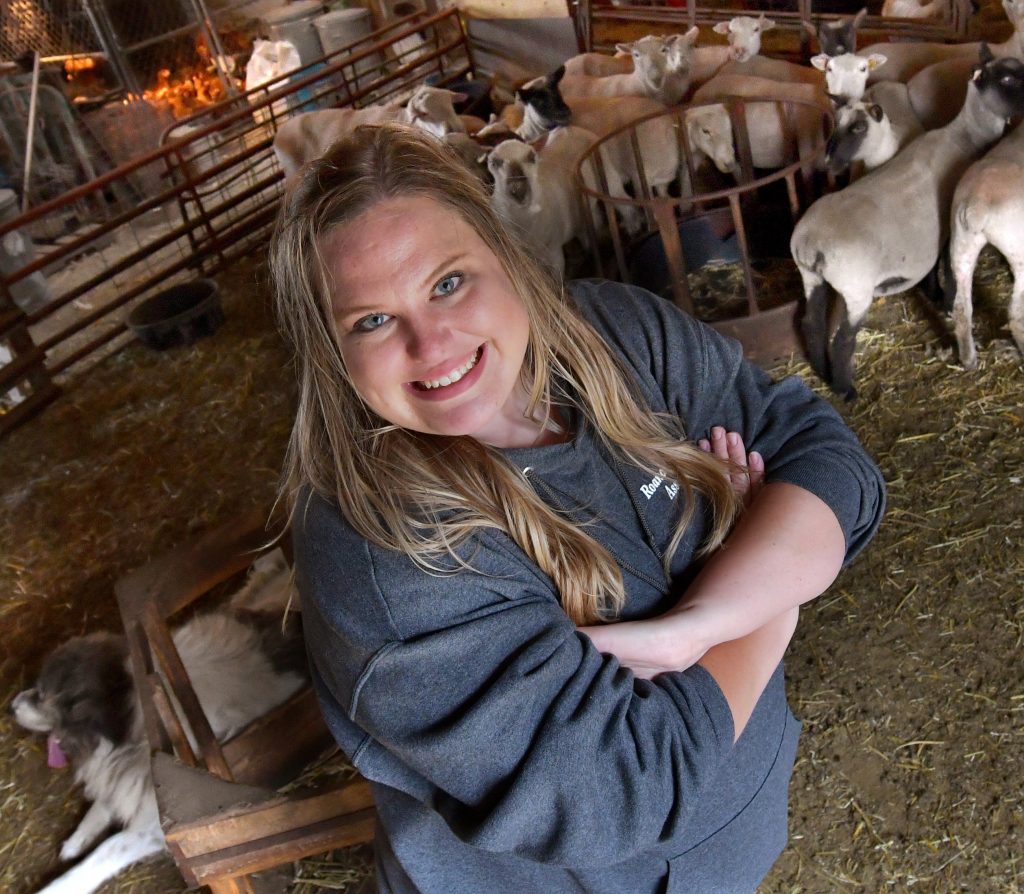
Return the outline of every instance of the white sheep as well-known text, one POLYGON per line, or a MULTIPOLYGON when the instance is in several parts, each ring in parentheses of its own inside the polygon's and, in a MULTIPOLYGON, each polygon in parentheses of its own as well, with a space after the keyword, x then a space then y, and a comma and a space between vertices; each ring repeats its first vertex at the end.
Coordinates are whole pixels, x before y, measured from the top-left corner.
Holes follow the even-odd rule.
POLYGON ((1009 305, 1009 322, 1011 334, 1019 351, 1024 355, 1024 128, 1019 126, 966 171, 957 186, 952 203, 951 216, 950 262, 953 276, 953 315, 960 360, 967 370, 977 366, 977 354, 972 331, 972 289, 974 272, 980 251, 987 244, 991 244, 1003 254, 1010 266, 1014 279, 1009 305))
POLYGON ((369 106, 361 109, 345 108, 312 111, 293 116, 281 126, 274 138, 273 150, 287 179, 292 177, 302 165, 323 155, 331 145, 363 124, 373 125, 391 121, 405 122, 426 130, 439 138, 452 131, 465 131, 465 126, 454 109, 454 103, 465 99, 466 95, 424 85, 417 87, 406 103, 369 106))
POLYGON ((882 82, 869 89, 863 100, 837 107, 835 128, 829 140, 826 156, 827 167, 839 174, 855 162, 861 161, 866 171, 871 171, 888 161, 901 149, 924 131, 909 103, 906 85, 896 82, 882 82))
POLYGON ((603 96, 607 97, 626 96, 647 96, 668 106, 679 104, 689 88, 689 73, 679 68, 669 68, 665 41, 655 37, 645 37, 630 44, 619 44, 616 49, 630 54, 634 67, 629 73, 597 77, 582 75, 565 75, 559 84, 562 96, 603 96))
POLYGON ((822 53, 811 58, 811 63, 814 68, 824 73, 826 89, 831 96, 842 102, 856 102, 863 97, 870 72, 885 64, 887 58, 878 52, 867 55, 860 55, 853 53, 832 56, 822 53))
MULTIPOLYGON (((554 128, 572 123, 603 137, 640 119, 645 119, 635 128, 640 164, 648 187, 657 194, 664 195, 679 173, 679 147, 672 118, 663 114, 667 109, 664 105, 650 98, 630 96, 613 98, 599 97, 562 97, 558 86, 565 70, 561 67, 532 86, 523 85, 516 94, 524 105, 523 123, 515 132, 522 140, 532 142, 554 128)), ((631 183, 637 196, 641 193, 641 178, 630 135, 624 132, 603 143, 605 152, 625 182, 631 183)))
MULTIPOLYGON (((696 91, 693 98, 695 103, 717 101, 732 97, 747 100, 745 107, 745 120, 750 146, 753 166, 757 168, 777 169, 799 158, 808 160, 824 142, 823 117, 831 110, 822 90, 812 85, 739 75, 724 74, 715 77, 696 91)), ((723 106, 721 115, 729 116, 723 106)))
MULTIPOLYGON (((980 48, 979 42, 952 44, 929 42, 890 42, 871 44, 862 51, 867 54, 877 52, 886 56, 888 61, 885 66, 870 73, 869 84, 885 80, 894 80, 906 83, 917 73, 930 65, 950 59, 961 58, 977 59, 980 48)), ((1024 60, 1024 0, 1002 0, 1003 9, 1015 30, 1005 42, 988 45, 990 52, 997 57, 1013 57, 1024 60)))
POLYGON ((790 247, 802 279, 807 304, 802 326, 811 367, 840 394, 851 400, 856 394, 853 383, 853 357, 856 334, 875 296, 901 292, 921 282, 934 268, 948 233, 950 208, 957 181, 974 160, 1004 132, 1009 115, 1024 111, 1024 63, 1010 59, 993 60, 984 47, 961 113, 946 127, 923 134, 887 163, 841 191, 825 195, 812 204, 794 228, 790 247), (829 299, 834 292, 842 299, 845 309, 828 352, 829 299))
MULTIPOLYGON (((564 245, 576 238, 584 248, 590 247, 589 232, 584 216, 588 212, 573 176, 580 158, 597 140, 597 136, 579 126, 557 127, 547 136, 539 150, 517 139, 509 139, 498 144, 487 154, 487 165, 494 180, 492 205, 502 218, 513 226, 527 242, 533 244, 539 252, 560 275, 564 272, 564 245)), ((626 197, 626 193, 614 164, 602 155, 604 173, 610 196, 626 197)), ((591 164, 584 164, 580 172, 584 184, 591 190, 597 190, 597 178, 591 164)), ((595 201, 589 208, 592 221, 597 222, 595 201)), ((640 224, 637 216, 627 223, 628 230, 640 224)))
POLYGON ((760 51, 762 30, 773 28, 775 24, 762 15, 758 19, 748 16, 737 16, 726 22, 718 22, 713 28, 714 32, 727 36, 727 45, 692 46, 676 41, 669 45, 669 66, 680 69, 684 63, 689 71, 691 89, 698 87, 719 73, 725 65, 737 60, 744 61, 757 55, 760 51))
POLYGON ((775 22, 761 15, 757 20, 746 16, 734 18, 729 23, 716 23, 715 30, 724 33, 723 26, 728 32, 733 51, 732 58, 720 67, 715 76, 724 75, 742 75, 770 79, 785 82, 808 83, 824 89, 824 79, 819 72, 810 67, 765 56, 760 53, 762 33, 775 27, 775 22))

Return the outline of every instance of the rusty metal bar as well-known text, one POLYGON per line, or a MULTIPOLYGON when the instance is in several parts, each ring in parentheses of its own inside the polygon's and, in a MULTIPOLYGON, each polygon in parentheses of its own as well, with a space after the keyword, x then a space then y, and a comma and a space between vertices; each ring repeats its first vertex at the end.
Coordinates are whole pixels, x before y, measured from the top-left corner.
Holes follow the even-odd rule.
POLYGON ((735 193, 729 197, 730 209, 740 251, 747 293, 748 315, 753 316, 759 312, 750 257, 749 242, 747 238, 746 229, 741 207, 741 193, 735 193))
POLYGON ((671 283, 675 304, 691 315, 694 315, 694 307, 688 281, 684 255, 674 212, 674 203, 666 198, 652 203, 659 234, 662 240, 665 256, 671 275, 671 283))

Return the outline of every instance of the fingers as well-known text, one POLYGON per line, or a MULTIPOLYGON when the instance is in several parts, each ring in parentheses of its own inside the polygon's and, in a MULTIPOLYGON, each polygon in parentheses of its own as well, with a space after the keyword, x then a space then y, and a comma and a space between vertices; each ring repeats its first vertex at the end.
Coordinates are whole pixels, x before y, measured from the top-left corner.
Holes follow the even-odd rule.
POLYGON ((700 439, 697 444, 701 450, 711 453, 720 459, 731 463, 730 481, 736 493, 748 503, 756 494, 764 482, 764 474, 765 470, 763 458, 757 451, 747 454, 742 437, 736 432, 727 432, 722 426, 715 426, 711 428, 710 439, 700 439))

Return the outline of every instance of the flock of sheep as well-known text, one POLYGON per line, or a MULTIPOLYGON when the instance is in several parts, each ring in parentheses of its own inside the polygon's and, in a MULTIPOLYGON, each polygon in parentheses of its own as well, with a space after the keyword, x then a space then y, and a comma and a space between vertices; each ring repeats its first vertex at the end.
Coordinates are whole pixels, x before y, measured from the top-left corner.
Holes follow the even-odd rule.
MULTIPOLYGON (((829 112, 836 121, 824 158, 833 171, 859 161, 865 173, 843 189, 822 196, 808 208, 793 232, 791 250, 803 281, 806 303, 802 326, 811 366, 840 394, 853 399, 853 352, 857 331, 875 296, 906 290, 928 279, 934 284, 942 267, 963 366, 973 368, 978 360, 971 330, 971 285, 978 254, 990 242, 1004 254, 1015 276, 1009 314, 1012 337, 1024 354, 1024 129, 1007 130, 1012 118, 1024 114, 1024 0, 1002 0, 1014 34, 1002 44, 878 43, 856 52, 857 29, 864 15, 823 25, 815 33, 822 51, 805 66, 761 54, 761 35, 775 24, 764 17, 738 16, 714 27, 729 43, 700 46, 698 28, 672 36, 649 36, 618 46, 616 56, 591 52, 569 59, 557 71, 519 87, 515 101, 487 123, 454 111, 460 95, 424 85, 404 103, 304 113, 283 124, 275 140, 275 152, 288 178, 356 126, 397 119, 422 128, 448 143, 490 184, 494 208, 559 272, 564 271, 564 247, 574 239, 586 247, 597 233, 581 199, 575 171, 589 189, 611 196, 688 194, 694 170, 708 163, 724 175, 739 176, 732 117, 721 99, 742 97, 753 167, 775 169, 821 150, 829 112), (838 330, 829 337, 829 305, 837 296, 844 303, 838 330), (663 113, 685 105, 678 115, 663 113)), ((624 203, 616 207, 626 232, 638 234, 644 221, 637 207, 624 203)))

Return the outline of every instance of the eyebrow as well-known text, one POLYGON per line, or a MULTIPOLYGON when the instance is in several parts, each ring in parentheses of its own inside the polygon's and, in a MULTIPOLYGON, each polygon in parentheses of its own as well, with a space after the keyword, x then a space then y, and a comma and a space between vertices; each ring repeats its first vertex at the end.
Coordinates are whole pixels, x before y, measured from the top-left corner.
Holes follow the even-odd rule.
MULTIPOLYGON (((432 285, 440 278, 443 273, 465 256, 464 251, 457 251, 448 257, 423 279, 422 283, 432 285)), ((380 304, 362 305, 341 310, 338 319, 347 320, 353 317, 358 318, 366 314, 375 312, 380 310, 380 304)))

